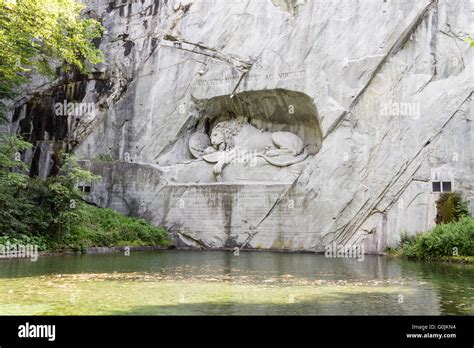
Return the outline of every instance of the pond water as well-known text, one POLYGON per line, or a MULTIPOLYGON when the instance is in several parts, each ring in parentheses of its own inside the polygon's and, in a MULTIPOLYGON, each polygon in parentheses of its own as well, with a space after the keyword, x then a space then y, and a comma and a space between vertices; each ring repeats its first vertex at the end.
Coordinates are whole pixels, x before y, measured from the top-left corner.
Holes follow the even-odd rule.
POLYGON ((129 257, 121 253, 96 255, 71 255, 40 257, 36 263, 23 259, 0 261, 0 315, 191 315, 429 315, 448 314, 453 315, 474 314, 474 266, 404 261, 388 257, 366 255, 362 262, 352 259, 333 259, 310 253, 242 252, 237 256, 227 251, 189 251, 168 250, 148 252, 132 252, 129 257))

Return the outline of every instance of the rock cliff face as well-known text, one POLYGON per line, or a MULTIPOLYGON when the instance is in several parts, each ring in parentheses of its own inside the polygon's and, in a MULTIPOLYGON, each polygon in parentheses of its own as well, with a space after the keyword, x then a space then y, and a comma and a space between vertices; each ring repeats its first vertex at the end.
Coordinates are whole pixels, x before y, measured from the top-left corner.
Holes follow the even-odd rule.
POLYGON ((11 130, 27 133, 36 144, 34 153, 28 154, 36 174, 45 175, 54 167, 54 147, 62 146, 75 151, 89 169, 104 177, 101 183, 93 185, 89 200, 127 214, 139 215, 167 227, 178 245, 208 248, 241 247, 323 251, 328 243, 348 244, 363 243, 367 252, 378 252, 397 243, 403 231, 411 234, 433 227, 436 212, 433 182, 460 192, 473 203, 473 135, 472 128, 473 50, 465 40, 472 31, 472 11, 469 1, 341 0, 337 1, 281 0, 174 0, 120 0, 112 1, 87 1, 89 15, 100 19, 107 30, 99 44, 107 59, 92 76, 74 76, 44 85, 17 104, 11 130), (284 131, 298 135, 310 153, 303 162, 278 169, 259 158, 255 166, 234 160, 223 169, 221 181, 216 181, 212 165, 189 152, 189 138, 198 131, 209 136, 217 122, 241 119, 263 134, 284 131), (64 100, 95 104, 89 113, 60 122, 51 110, 53 104, 64 100), (32 112, 32 106, 41 104, 41 112, 32 112), (113 161, 97 161, 106 157, 113 161))

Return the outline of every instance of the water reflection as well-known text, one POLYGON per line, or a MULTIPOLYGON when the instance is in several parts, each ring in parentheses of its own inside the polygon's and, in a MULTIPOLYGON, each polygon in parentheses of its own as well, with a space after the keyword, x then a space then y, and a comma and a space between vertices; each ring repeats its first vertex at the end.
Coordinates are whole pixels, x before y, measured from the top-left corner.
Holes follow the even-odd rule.
POLYGON ((474 266, 412 262, 367 255, 362 263, 352 259, 333 259, 310 253, 241 252, 237 257, 231 252, 205 251, 182 251, 170 250, 157 252, 136 252, 128 256, 120 254, 42 257, 35 263, 25 260, 0 261, 0 314, 233 314, 279 314, 283 315, 306 314, 357 314, 397 314, 402 315, 425 314, 474 314, 474 266))

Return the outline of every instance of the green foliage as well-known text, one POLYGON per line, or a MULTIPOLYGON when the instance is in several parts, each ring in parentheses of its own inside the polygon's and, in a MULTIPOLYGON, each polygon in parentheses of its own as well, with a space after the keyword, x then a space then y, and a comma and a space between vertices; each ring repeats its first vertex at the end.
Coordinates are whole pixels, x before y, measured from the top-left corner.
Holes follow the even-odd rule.
POLYGON ((413 258, 429 260, 432 259, 438 259, 462 257, 470 257, 474 256, 474 218, 470 216, 464 216, 456 222, 438 225, 429 232, 418 235, 415 239, 405 240, 401 243, 400 248, 397 249, 397 253, 406 258, 413 258))
POLYGON ((436 221, 437 224, 440 224, 458 221, 461 218, 469 215, 468 210, 468 206, 467 202, 463 202, 460 193, 456 192, 448 192, 446 193, 441 193, 440 197, 436 203, 437 210, 436 221))
POLYGON ((0 43, 2 47, 0 54, 0 76, 10 80, 18 79, 18 73, 34 70, 42 74, 50 73, 53 69, 52 63, 63 62, 69 66, 76 66, 82 71, 87 71, 87 63, 97 64, 103 60, 102 54, 90 41, 101 36, 103 29, 98 21, 79 17, 84 7, 81 3, 73 0, 0 0, 0 43))
MULTIPOLYGON (((104 28, 98 22, 92 19, 80 18, 84 6, 74 0, 0 0, 0 64, 0 100, 13 99, 17 86, 28 81, 27 74, 36 73, 44 75, 53 75, 54 68, 59 65, 65 70, 75 67, 82 72, 87 72, 89 64, 96 64, 103 61, 103 53, 93 45, 92 40, 101 36, 104 28)), ((5 104, 0 101, 0 118, 5 120, 5 104)))
POLYGON ((32 146, 30 144, 21 140, 15 135, 0 133, 0 232, 11 234, 16 233, 31 233, 29 226, 34 223, 33 219, 37 216, 37 211, 33 203, 22 194, 27 189, 29 177, 25 174, 27 167, 19 158, 21 152, 32 146))
POLYGON ((464 40, 469 43, 470 43, 470 47, 474 47, 474 40, 470 37, 469 36, 464 40))
POLYGON ((17 236, 19 237, 11 237, 7 235, 3 236, 0 236, 0 245, 37 245, 39 251, 43 251, 47 250, 47 246, 48 242, 46 238, 42 236, 32 236, 21 234, 17 236))
POLYGON ((416 256, 415 254, 414 245, 415 245, 417 236, 415 235, 402 234, 401 237, 400 245, 401 255, 404 257, 408 258, 412 258, 416 256))
POLYGON ((400 243, 401 245, 410 244, 414 244, 414 243, 416 240, 416 235, 410 235, 406 233, 404 233, 401 235, 401 239, 400 243))
POLYGON ((73 157, 64 156, 64 174, 59 176, 46 179, 39 179, 31 178, 24 173, 27 167, 24 163, 20 161, 19 154, 32 145, 19 139, 15 134, 1 134, 0 143, 0 233, 15 237, 22 235, 48 235, 53 236, 61 233, 62 226, 69 226, 74 221, 75 213, 71 209, 72 203, 81 199, 81 194, 76 187, 79 180, 93 181, 98 179, 90 173, 82 170, 73 157))
POLYGON ((465 217, 454 223, 443 224, 436 226, 433 230, 428 233, 422 235, 417 239, 416 244, 419 257, 426 259, 446 256, 452 256, 456 254, 463 256, 474 256, 474 218, 470 217, 465 217))
POLYGON ((21 140, 18 136, 8 133, 0 132, 0 172, 4 174, 14 169, 24 170, 23 171, 27 170, 27 166, 20 159, 19 154, 27 149, 31 148, 31 144, 25 141, 21 140))
POLYGON ((145 220, 136 218, 126 217, 110 209, 95 207, 80 201, 77 211, 78 218, 75 224, 73 225, 69 234, 59 241, 59 244, 66 246, 70 249, 77 250, 82 250, 88 247, 95 246, 107 246, 156 245, 168 245, 169 243, 166 238, 166 233, 164 229, 152 225, 145 220))
POLYGON ((19 139, 16 135, 8 134, 2 134, 0 146, 0 242, 13 241, 23 244, 28 241, 55 249, 71 248, 77 250, 90 246, 131 245, 167 245, 164 230, 153 226, 144 220, 126 217, 111 210, 94 207, 83 202, 82 197, 83 193, 77 189, 77 184, 82 182, 93 183, 101 178, 80 167, 76 158, 70 155, 61 155, 62 166, 59 175, 45 179, 31 178, 22 172, 27 168, 23 162, 15 160, 15 155, 28 148, 30 144, 19 139))
MULTIPOLYGON (((42 248, 61 248, 70 244, 75 248, 79 245, 94 245, 98 246, 124 243, 153 245, 166 243, 164 231, 151 225, 144 220, 128 218, 109 210, 89 206, 82 201, 82 192, 77 189, 78 182, 92 183, 100 179, 79 166, 76 157, 64 154, 61 159, 62 165, 59 175, 45 179, 30 178, 27 174, 27 166, 20 159, 20 154, 32 146, 15 135, 0 133, 0 243, 37 244, 42 248)), ((89 65, 102 62, 104 54, 93 46, 92 40, 101 36, 103 28, 97 21, 80 17, 84 6, 75 0, 0 0, 0 97, 0 121, 5 121, 5 100, 14 98, 18 86, 28 81, 28 76, 33 73, 53 76, 53 70, 60 66, 64 72, 74 67, 83 73, 89 72, 89 65)))
POLYGON ((455 215, 456 215, 458 219, 469 216, 469 203, 466 201, 459 201, 455 208, 455 215))
POLYGON ((102 178, 99 176, 95 176, 90 172, 81 168, 76 157, 69 154, 63 154, 61 157, 62 164, 61 170, 59 174, 55 180, 57 181, 70 190, 75 192, 77 198, 81 198, 82 194, 81 192, 77 190, 77 184, 80 182, 88 182, 92 183, 97 181, 102 178))

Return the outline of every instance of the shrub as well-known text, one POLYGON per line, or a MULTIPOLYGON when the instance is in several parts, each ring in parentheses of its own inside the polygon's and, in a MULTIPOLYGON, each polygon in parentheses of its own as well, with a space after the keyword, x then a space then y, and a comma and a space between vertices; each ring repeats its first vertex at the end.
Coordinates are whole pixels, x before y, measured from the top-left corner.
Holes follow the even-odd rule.
POLYGON ((456 192, 448 192, 446 193, 441 193, 440 197, 436 203, 437 211, 436 220, 436 224, 441 224, 453 222, 457 221, 461 218, 468 215, 468 206, 467 202, 463 202, 460 193, 456 192))
POLYGON ((417 236, 415 235, 408 235, 407 233, 403 233, 401 236, 401 240, 400 243, 401 245, 410 244, 414 244, 416 240, 417 236))
POLYGON ((77 212, 78 218, 77 223, 72 226, 69 234, 64 239, 62 244, 70 246, 74 248, 83 248, 93 246, 112 246, 135 245, 158 245, 167 246, 169 243, 166 237, 166 231, 162 228, 153 226, 147 221, 142 219, 124 216, 108 208, 100 208, 81 202, 78 207, 77 212))
POLYGON ((407 258, 432 259, 439 259, 456 256, 474 256, 474 218, 470 216, 464 216, 459 221, 438 225, 429 232, 418 235, 413 242, 406 242, 401 244, 399 250, 400 255, 407 258))
POLYGON ((11 237, 7 235, 1 236, 0 237, 0 245, 8 245, 6 244, 15 245, 36 245, 38 246, 38 250, 43 251, 47 249, 47 246, 48 242, 46 238, 42 236, 30 236, 22 234, 21 234, 17 236, 19 237, 11 237))
POLYGON ((31 178, 21 173, 25 168, 24 163, 15 159, 18 152, 30 146, 14 135, 0 134, 0 241, 15 241, 20 245, 32 240, 43 248, 54 249, 65 249, 82 250, 89 246, 138 245, 168 245, 165 230, 153 226, 145 220, 123 216, 110 209, 103 209, 86 204, 82 199, 83 193, 77 189, 77 182, 93 182, 100 179, 80 167, 75 157, 68 155, 62 157, 63 163, 59 175, 45 179, 31 178))

